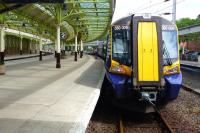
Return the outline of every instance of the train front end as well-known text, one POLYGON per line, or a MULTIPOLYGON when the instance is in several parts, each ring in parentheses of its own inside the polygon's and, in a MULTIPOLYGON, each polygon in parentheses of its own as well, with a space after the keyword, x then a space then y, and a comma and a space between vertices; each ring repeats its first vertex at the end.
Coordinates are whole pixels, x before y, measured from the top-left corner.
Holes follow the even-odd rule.
POLYGON ((142 112, 153 112, 154 110, 152 107, 151 103, 157 106, 162 105, 168 101, 172 100, 177 98, 181 85, 182 81, 182 76, 180 70, 180 64, 178 50, 178 44, 177 29, 175 25, 168 21, 162 18, 152 16, 148 17, 138 16, 132 16, 121 20, 117 22, 112 25, 110 35, 109 37, 106 64, 107 71, 106 74, 107 78, 112 85, 112 91, 114 95, 112 100, 114 104, 127 109, 142 112))

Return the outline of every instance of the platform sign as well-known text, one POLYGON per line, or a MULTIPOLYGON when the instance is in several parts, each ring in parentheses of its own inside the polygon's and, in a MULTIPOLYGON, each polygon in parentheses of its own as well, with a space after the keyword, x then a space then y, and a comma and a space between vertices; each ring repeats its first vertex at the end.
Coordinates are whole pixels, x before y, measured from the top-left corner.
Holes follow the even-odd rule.
POLYGON ((66 37, 66 33, 62 32, 60 34, 60 39, 66 39, 67 35, 66 37))
POLYGON ((19 4, 24 3, 64 3, 64 0, 5 0, 4 3, 21 3, 19 4))

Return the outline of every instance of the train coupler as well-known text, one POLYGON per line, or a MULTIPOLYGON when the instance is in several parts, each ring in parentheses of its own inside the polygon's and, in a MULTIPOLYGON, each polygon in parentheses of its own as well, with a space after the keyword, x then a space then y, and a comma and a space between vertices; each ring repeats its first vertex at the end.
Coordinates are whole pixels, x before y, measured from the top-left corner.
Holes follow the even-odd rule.
POLYGON ((140 91, 141 95, 140 101, 144 100, 147 101, 151 101, 149 102, 153 101, 156 101, 157 97, 157 92, 141 92, 140 91))

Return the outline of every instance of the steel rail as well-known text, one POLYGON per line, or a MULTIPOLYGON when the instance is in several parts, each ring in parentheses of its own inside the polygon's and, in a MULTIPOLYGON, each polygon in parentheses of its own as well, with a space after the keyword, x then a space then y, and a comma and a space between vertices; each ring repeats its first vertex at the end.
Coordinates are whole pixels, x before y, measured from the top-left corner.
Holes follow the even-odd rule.
POLYGON ((191 92, 200 96, 200 92, 199 92, 194 89, 191 89, 193 88, 185 84, 182 84, 182 88, 187 91, 191 92))
POLYGON ((148 99, 145 100, 150 103, 153 107, 154 108, 156 113, 157 113, 157 115, 165 126, 169 133, 175 133, 168 123, 167 122, 160 112, 156 105, 148 99))
POLYGON ((165 126, 166 128, 169 132, 170 133, 175 133, 171 127, 167 122, 160 112, 160 111, 156 109, 156 112, 162 122, 165 126))

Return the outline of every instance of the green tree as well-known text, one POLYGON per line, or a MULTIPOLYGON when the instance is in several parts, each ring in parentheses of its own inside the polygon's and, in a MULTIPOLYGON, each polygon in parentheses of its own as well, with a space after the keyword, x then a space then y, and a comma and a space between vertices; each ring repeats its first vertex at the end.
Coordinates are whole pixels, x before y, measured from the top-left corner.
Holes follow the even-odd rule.
MULTIPOLYGON (((200 24, 200 14, 199 14, 196 19, 185 18, 179 19, 181 20, 176 21, 177 27, 180 28, 196 24, 200 24)), ((179 37, 180 41, 190 41, 199 40, 200 38, 200 33, 192 33, 190 34, 189 34, 182 36, 179 37)))
POLYGON ((177 27, 180 28, 192 25, 196 24, 200 24, 200 14, 199 14, 196 19, 184 18, 182 18, 176 21, 177 27))

